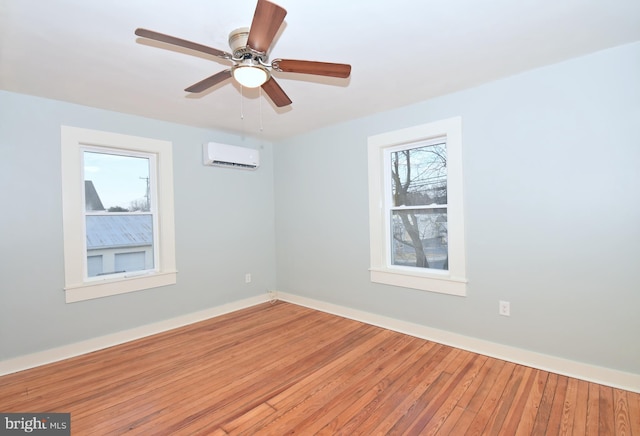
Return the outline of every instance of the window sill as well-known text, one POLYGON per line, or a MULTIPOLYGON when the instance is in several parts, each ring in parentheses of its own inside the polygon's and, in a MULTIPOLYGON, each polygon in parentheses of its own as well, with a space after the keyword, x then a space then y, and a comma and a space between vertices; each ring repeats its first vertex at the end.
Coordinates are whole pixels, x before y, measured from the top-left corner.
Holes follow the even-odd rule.
POLYGON ((65 295, 66 303, 70 303, 93 299, 130 292, 175 284, 177 279, 177 271, 165 272, 147 274, 138 276, 113 280, 105 280, 78 284, 65 287, 65 295))
POLYGON ((399 271, 388 269, 382 269, 370 268, 370 277, 372 282, 433 292, 459 296, 466 296, 467 279, 463 279, 453 278, 445 274, 440 276, 436 273, 427 274, 421 273, 412 273, 405 271, 399 271))

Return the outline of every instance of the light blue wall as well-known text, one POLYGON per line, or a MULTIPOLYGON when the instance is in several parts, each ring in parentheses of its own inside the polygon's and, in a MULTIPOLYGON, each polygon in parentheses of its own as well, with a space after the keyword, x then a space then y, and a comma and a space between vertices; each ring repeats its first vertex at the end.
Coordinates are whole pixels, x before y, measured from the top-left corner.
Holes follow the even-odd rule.
POLYGON ((278 290, 470 336, 582 362, 640 374, 640 138, 640 42, 521 74, 465 91, 299 136, 275 145, 276 238, 278 290), (463 121, 464 200, 469 284, 467 297, 457 297, 370 283, 369 276, 367 136, 459 115, 463 121), (498 300, 511 302, 511 317, 498 316, 498 300))
POLYGON ((272 145, 231 135, 49 100, 0 91, 0 266, 0 360, 44 350, 178 316, 264 293, 275 287, 274 210, 272 145), (173 141, 177 269, 177 285, 65 305, 63 289, 64 284, 60 157, 60 125, 73 126, 173 141), (254 172, 203 166, 201 144, 207 141, 217 141, 261 149, 262 167, 254 172), (252 273, 252 284, 244 284, 244 273, 252 273))

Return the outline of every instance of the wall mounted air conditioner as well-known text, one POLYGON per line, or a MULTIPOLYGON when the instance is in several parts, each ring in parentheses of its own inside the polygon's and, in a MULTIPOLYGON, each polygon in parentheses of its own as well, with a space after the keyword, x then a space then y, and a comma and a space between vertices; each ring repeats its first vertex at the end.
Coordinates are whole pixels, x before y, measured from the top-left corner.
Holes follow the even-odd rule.
POLYGON ((259 167, 260 161, 259 151, 254 149, 211 142, 203 144, 203 159, 204 165, 211 166, 216 166, 254 170, 259 167))

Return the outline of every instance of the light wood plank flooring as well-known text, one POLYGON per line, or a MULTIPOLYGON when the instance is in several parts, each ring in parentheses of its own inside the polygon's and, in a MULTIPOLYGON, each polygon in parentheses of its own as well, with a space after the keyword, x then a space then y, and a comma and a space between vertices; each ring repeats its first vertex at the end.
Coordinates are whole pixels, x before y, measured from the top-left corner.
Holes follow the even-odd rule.
POLYGON ((419 435, 640 435, 640 395, 494 359, 287 303, 268 303, 118 346, 0 378, 0 412, 70 412, 72 435, 286 435, 375 435, 396 434, 419 435))

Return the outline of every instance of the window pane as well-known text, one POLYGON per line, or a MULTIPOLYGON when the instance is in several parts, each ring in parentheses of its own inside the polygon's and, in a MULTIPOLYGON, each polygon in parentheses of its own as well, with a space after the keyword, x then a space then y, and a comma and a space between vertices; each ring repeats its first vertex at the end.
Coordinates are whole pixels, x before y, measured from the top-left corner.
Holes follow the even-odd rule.
POLYGON ((94 276, 152 269, 154 268, 153 245, 153 218, 151 214, 119 214, 86 215, 86 224, 87 262, 93 266, 88 276, 94 276), (120 256, 126 253, 130 252, 132 247, 139 247, 142 254, 142 261, 129 259, 120 256), (99 272, 95 264, 89 259, 99 254, 103 257, 99 272))
POLYGON ((154 241, 153 216, 149 213, 151 208, 150 177, 150 158, 142 156, 114 154, 106 152, 85 150, 83 154, 84 158, 85 212, 88 277, 154 269, 154 241), (101 256, 102 262, 99 264, 90 258, 101 256), (139 254, 130 255, 134 246, 139 254))
POLYGON ((150 211, 150 175, 149 158, 84 151, 84 160, 85 206, 87 212, 94 211, 121 212, 150 211))
POLYGON ((447 204, 447 196, 446 143, 442 143, 391 152, 391 175, 393 206, 405 206, 439 204, 447 204))
POLYGON ((88 277, 94 277, 102 273, 103 269, 103 262, 102 255, 91 255, 87 257, 87 261, 88 277))
POLYGON ((118 271, 139 271, 145 269, 145 251, 135 251, 137 252, 117 253, 115 255, 115 269, 118 271))
POLYGON ((393 265, 418 267, 444 270, 448 270, 448 234, 447 211, 444 207, 436 209, 392 211, 391 222, 391 261, 393 265))

